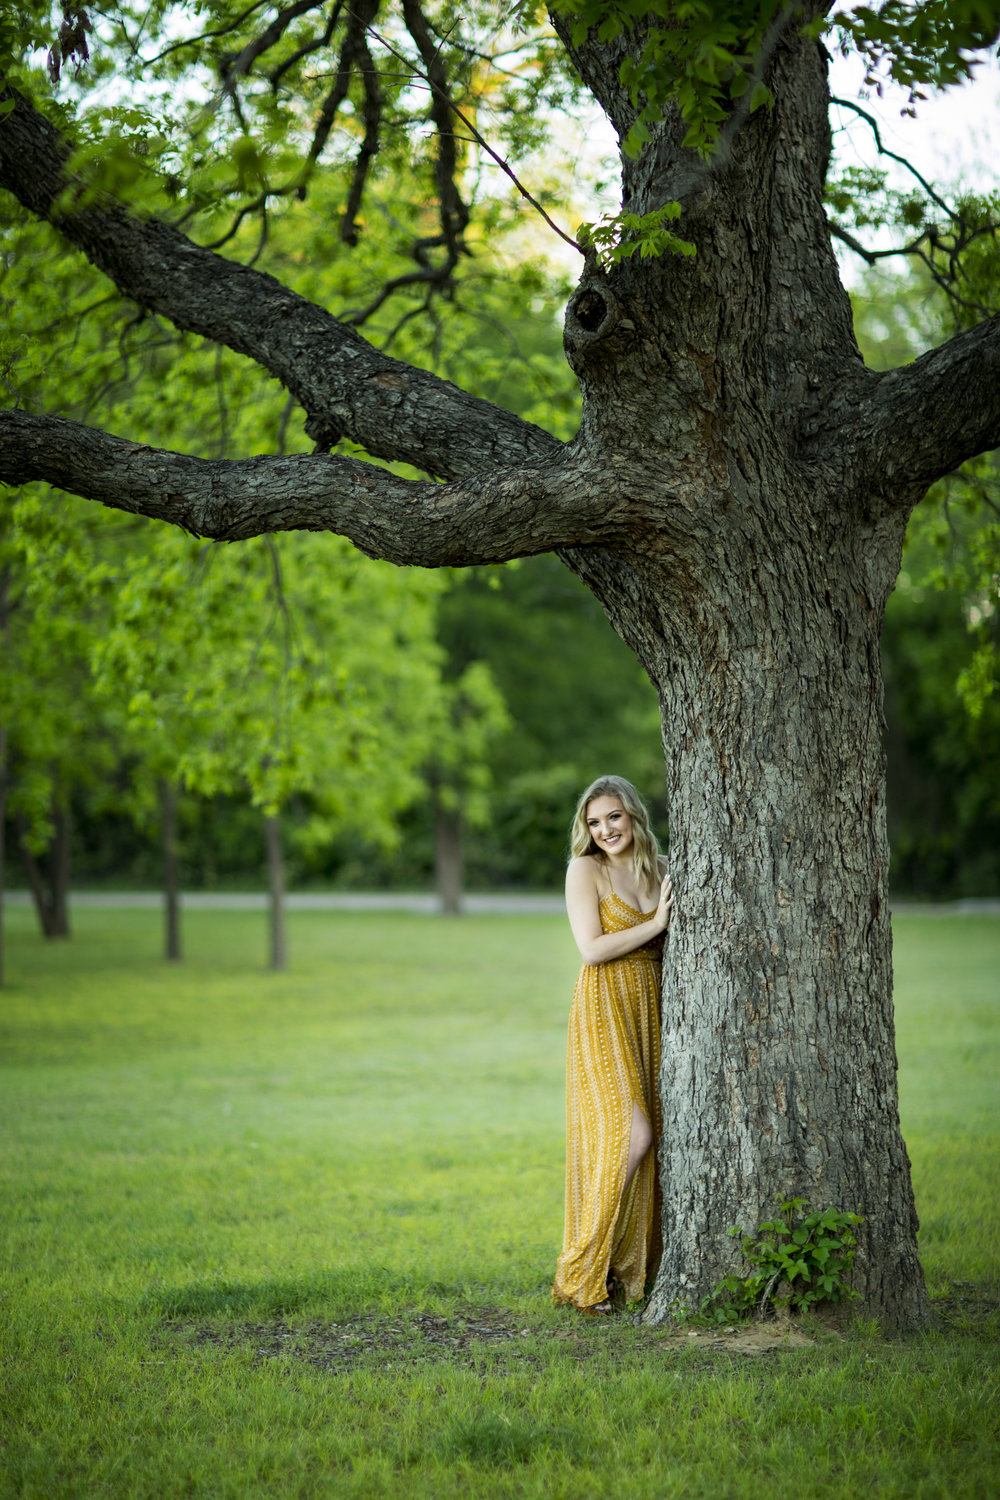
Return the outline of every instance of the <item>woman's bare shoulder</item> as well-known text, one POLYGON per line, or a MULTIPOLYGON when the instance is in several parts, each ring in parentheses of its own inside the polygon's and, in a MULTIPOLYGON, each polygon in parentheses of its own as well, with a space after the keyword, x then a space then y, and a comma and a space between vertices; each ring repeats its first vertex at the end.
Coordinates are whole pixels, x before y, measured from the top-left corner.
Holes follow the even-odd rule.
POLYGON ((591 885, 596 891, 599 885, 600 863, 593 855, 585 854, 571 859, 568 865, 566 878, 567 886, 571 885, 576 888, 584 888, 591 885))

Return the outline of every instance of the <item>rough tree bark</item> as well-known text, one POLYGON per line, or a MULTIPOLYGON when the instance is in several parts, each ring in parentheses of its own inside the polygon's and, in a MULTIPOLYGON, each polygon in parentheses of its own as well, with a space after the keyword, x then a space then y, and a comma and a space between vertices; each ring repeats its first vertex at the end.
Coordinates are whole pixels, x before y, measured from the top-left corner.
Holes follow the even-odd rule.
MULTIPOLYGON (((646 1318, 698 1303, 738 1258, 730 1226, 755 1227, 781 1193, 863 1214, 854 1279, 867 1311, 893 1329, 920 1326, 928 1317, 908 1165, 897 1117, 878 639, 909 512, 935 478, 1000 441, 1000 321, 985 322, 900 371, 876 376, 860 360, 821 202, 830 144, 824 50, 790 26, 772 52, 768 78, 776 104, 749 117, 712 168, 681 148, 682 124, 668 112, 638 162, 623 161, 623 204, 638 214, 679 199, 697 257, 625 262, 609 273, 589 261, 565 315, 565 349, 584 393, 581 432, 568 446, 431 376, 386 359, 334 318, 263 275, 193 246, 174 230, 99 201, 58 220, 63 233, 138 304, 255 359, 296 394, 321 447, 341 432, 380 456, 409 461, 447 483, 419 483, 327 454, 223 464, 154 451, 66 422, 19 412, 0 413, 0 479, 42 479, 123 509, 164 517, 204 536, 237 538, 283 527, 333 528, 373 555, 429 565, 491 561, 553 549, 599 596, 613 625, 643 662, 661 697, 676 907, 664 963, 664 1256, 646 1318)), ((53 220, 67 150, 52 127, 18 97, 0 125, 0 181, 37 215, 53 220)), ((623 136, 635 113, 617 78, 623 48, 643 45, 641 25, 633 37, 568 47, 583 78, 623 136)))

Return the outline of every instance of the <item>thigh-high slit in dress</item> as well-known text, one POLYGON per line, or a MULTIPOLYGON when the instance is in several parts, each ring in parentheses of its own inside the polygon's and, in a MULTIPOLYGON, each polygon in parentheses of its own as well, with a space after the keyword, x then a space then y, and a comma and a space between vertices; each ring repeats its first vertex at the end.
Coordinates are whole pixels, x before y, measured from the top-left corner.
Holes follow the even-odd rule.
MULTIPOLYGON (((567 1056, 567 1148, 564 1245, 558 1264, 552 1298, 584 1309, 606 1299, 609 1274, 622 1286, 629 1302, 642 1297, 647 1275, 660 1251, 659 1198, 655 1154, 662 1126, 657 1084, 660 1055, 660 1001, 662 937, 619 958, 581 968, 570 1014, 567 1056), (653 1146, 641 1160, 623 1200, 633 1114, 636 1103, 651 1125, 653 1146)), ((618 932, 650 918, 612 893, 599 902, 602 932, 618 932)))

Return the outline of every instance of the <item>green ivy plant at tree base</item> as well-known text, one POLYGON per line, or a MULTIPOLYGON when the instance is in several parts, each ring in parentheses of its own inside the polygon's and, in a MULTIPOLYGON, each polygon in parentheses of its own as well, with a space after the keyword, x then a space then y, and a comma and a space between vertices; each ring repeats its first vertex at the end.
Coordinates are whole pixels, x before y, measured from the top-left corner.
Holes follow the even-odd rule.
POLYGON ((700 1307, 698 1316, 714 1323, 725 1323, 748 1316, 754 1309, 761 1318, 769 1305, 802 1311, 820 1302, 835 1302, 856 1298, 858 1293, 845 1282, 857 1247, 852 1229, 863 1221, 859 1215, 831 1207, 813 1211, 806 1199, 779 1199, 779 1216, 761 1223, 754 1236, 735 1226, 728 1233, 740 1238, 744 1257, 751 1269, 746 1276, 728 1274, 700 1307))

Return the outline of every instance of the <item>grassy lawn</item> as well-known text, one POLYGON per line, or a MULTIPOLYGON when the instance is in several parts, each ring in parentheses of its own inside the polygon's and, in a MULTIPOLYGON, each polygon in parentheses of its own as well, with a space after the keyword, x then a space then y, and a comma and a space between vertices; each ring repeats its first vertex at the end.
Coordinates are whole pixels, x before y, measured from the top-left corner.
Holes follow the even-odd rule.
POLYGON ((997 1340, 1000 1291, 1000 918, 899 916, 895 924, 901 1103, 922 1224, 921 1249, 942 1327, 903 1344, 859 1323, 844 1335, 806 1324, 783 1347, 715 1345, 709 1332, 666 1334, 577 1318, 547 1300, 561 1234, 564 1027, 577 960, 561 918, 488 916, 451 923, 420 916, 302 912, 291 917, 292 974, 263 973, 264 919, 260 913, 190 912, 185 917, 187 962, 171 970, 159 960, 156 912, 80 910, 71 943, 43 945, 24 909, 7 915, 9 988, 0 994, 0 1217, 4 1247, 0 1304, 0 1495, 25 1497, 498 1496, 809 1500, 813 1497, 991 1497, 999 1491, 997 1340))

